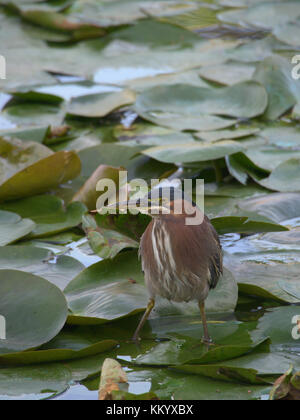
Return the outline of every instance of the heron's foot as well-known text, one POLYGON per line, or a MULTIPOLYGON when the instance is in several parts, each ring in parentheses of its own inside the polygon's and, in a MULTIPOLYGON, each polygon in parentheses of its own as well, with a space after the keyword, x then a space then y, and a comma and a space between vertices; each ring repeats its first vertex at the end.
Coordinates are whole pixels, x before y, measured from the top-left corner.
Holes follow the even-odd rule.
POLYGON ((202 339, 202 343, 208 346, 213 346, 216 344, 214 344, 212 339, 209 337, 203 337, 202 339))

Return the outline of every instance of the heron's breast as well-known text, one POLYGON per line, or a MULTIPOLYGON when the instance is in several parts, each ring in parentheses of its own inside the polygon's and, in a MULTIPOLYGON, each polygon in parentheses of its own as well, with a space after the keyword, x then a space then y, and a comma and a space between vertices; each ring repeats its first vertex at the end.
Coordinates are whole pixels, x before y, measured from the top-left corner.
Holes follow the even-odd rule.
POLYGON ((177 258, 176 254, 176 250, 173 249, 171 236, 165 224, 159 220, 155 220, 153 224, 151 235, 151 243, 153 250, 153 262, 156 267, 152 267, 148 264, 144 264, 145 278, 146 284, 153 297, 158 295, 170 300, 178 302, 196 300, 202 300, 206 299, 209 289, 206 281, 203 281, 198 275, 189 272, 188 267, 184 267, 176 263, 177 258))

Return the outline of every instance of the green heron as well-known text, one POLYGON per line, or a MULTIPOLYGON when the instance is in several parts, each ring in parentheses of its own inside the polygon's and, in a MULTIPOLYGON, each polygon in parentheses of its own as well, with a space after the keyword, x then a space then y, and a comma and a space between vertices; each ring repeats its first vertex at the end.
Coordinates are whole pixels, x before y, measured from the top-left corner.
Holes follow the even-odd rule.
MULTIPOLYGON (((223 271, 223 261, 221 244, 218 235, 210 221, 190 198, 181 190, 169 187, 155 189, 143 200, 135 203, 142 211, 151 215, 152 219, 142 237, 140 247, 140 254, 142 261, 142 267, 145 277, 145 282, 150 296, 150 300, 146 311, 133 337, 134 341, 139 340, 139 335, 144 325, 155 305, 156 296, 160 296, 171 301, 180 302, 189 302, 195 300, 199 303, 204 332, 203 342, 212 343, 208 330, 205 309, 205 302, 211 289, 215 288, 223 271), (187 224, 186 220, 192 215, 199 220, 199 224, 187 224)), ((130 200, 126 205, 130 208, 130 200)))

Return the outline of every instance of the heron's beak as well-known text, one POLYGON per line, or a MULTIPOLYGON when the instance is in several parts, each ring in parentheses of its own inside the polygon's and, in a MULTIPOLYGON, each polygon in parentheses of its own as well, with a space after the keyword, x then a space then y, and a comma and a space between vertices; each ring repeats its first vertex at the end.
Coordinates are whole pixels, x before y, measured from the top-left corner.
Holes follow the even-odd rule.
POLYGON ((97 210, 100 214, 103 212, 107 213, 107 210, 113 212, 117 210, 119 213, 124 214, 128 213, 135 214, 141 213, 149 215, 154 214, 158 214, 162 212, 168 212, 169 208, 165 205, 160 204, 158 200, 151 200, 147 198, 138 201, 136 200, 132 200, 114 203, 97 210))

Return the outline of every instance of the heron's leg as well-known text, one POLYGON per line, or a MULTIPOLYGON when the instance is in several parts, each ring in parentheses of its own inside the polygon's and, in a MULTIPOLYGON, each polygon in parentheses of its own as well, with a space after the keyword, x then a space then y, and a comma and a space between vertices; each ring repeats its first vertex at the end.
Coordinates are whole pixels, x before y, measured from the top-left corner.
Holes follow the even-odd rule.
POLYGON ((133 337, 133 341, 138 341, 139 339, 139 335, 144 325, 152 311, 155 305, 155 301, 154 299, 150 299, 146 311, 137 328, 133 337))
POLYGON ((212 340, 209 335, 208 329, 206 316, 205 309, 205 303, 203 302, 199 302, 199 306, 201 314, 202 322, 203 323, 204 335, 203 340, 205 344, 212 344, 212 340))

